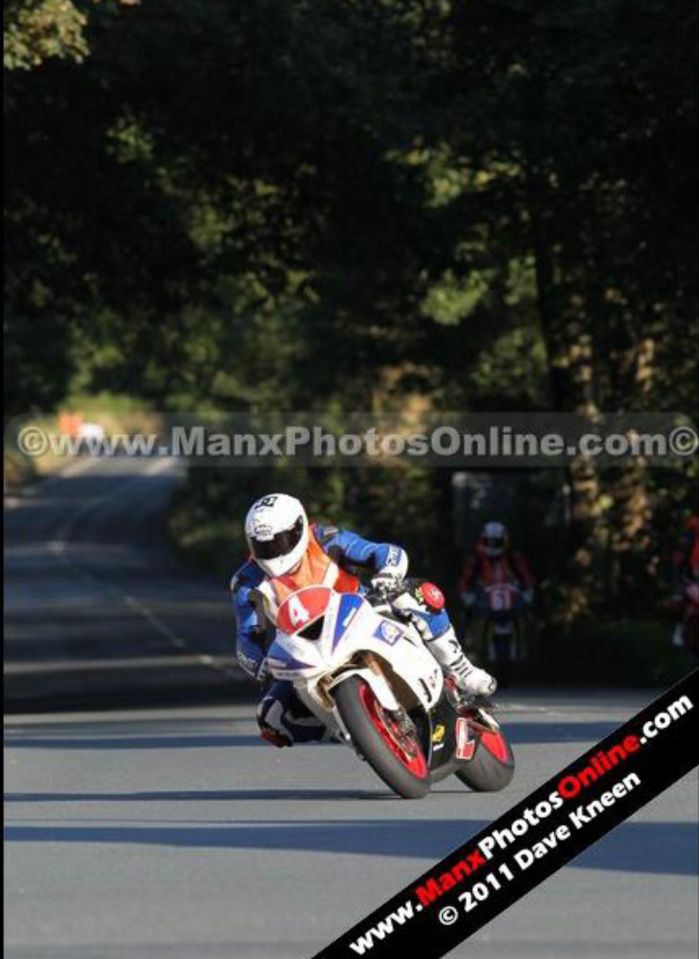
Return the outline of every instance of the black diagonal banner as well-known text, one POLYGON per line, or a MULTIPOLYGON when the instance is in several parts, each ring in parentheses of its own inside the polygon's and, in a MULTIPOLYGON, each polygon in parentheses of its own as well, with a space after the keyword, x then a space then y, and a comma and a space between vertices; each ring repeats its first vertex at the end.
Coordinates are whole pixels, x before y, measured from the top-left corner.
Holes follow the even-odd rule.
POLYGON ((586 752, 477 835, 467 841, 315 956, 314 959, 354 959, 359 955, 374 959, 418 955, 423 959, 439 959, 695 767, 697 763, 699 720, 699 670, 696 670, 591 749, 586 752))

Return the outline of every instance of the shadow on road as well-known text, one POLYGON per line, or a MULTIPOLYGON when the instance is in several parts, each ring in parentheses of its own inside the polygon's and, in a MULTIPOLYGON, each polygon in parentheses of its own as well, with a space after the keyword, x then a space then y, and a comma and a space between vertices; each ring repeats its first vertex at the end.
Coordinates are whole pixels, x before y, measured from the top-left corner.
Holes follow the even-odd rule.
MULTIPOLYGON (((173 847, 314 852, 437 859, 489 824, 481 820, 393 820, 324 821, 309 823, 281 821, 263 822, 247 821, 229 825, 208 825, 156 826, 144 821, 142 826, 85 825, 73 826, 35 825, 7 826, 5 833, 6 842, 71 843, 161 845, 173 847)), ((695 824, 668 821, 664 823, 625 823, 571 863, 571 867, 659 874, 694 875, 696 871, 697 841, 695 824)), ((324 798, 321 792, 315 798, 324 798)))
POLYGON ((374 800, 384 798, 400 801, 396 795, 388 791, 384 794, 375 790, 317 789, 235 789, 237 790, 183 791, 163 791, 120 793, 21 793, 5 794, 4 799, 5 803, 43 803, 64 802, 69 803, 100 802, 178 802, 182 801, 193 802, 209 801, 220 802, 249 801, 316 801, 364 799, 374 800))
MULTIPOLYGON (((207 748, 220 747, 261 746, 261 739, 255 734, 248 735, 206 734, 184 735, 98 735, 83 735, 90 730, 76 723, 71 726, 77 735, 72 734, 62 726, 58 735, 34 735, 31 727, 20 728, 6 735, 5 743, 7 747, 25 749, 35 748, 77 750, 104 749, 109 750, 130 749, 207 748)), ((615 729, 615 723, 588 722, 518 723, 506 724, 508 736, 513 744, 546 744, 572 742, 591 744, 602 739, 615 729)), ((331 744, 314 744, 320 746, 331 744)))
POLYGON ((234 629, 226 578, 209 578, 184 568, 170 546, 165 518, 172 493, 181 479, 182 467, 176 461, 135 459, 86 462, 86 469, 76 475, 64 473, 38 484, 5 510, 5 711, 13 713, 116 708, 120 706, 200 702, 205 694, 217 701, 234 701, 243 680, 233 657, 234 629))
MULTIPOLYGON (((228 748, 243 747, 260 747, 261 741, 259 735, 205 735, 183 736, 153 736, 146 735, 122 737, 117 736, 105 737, 96 736, 87 738, 47 737, 18 738, 6 737, 5 744, 7 748, 23 749, 99 750, 175 749, 224 747, 228 748)), ((326 744, 316 744, 322 746, 326 744)))
POLYGON ((577 742, 593 744, 606 737, 619 725, 613 721, 606 722, 590 721, 513 722, 509 722, 504 717, 502 726, 507 729, 508 737, 513 744, 540 744, 570 742, 577 742))

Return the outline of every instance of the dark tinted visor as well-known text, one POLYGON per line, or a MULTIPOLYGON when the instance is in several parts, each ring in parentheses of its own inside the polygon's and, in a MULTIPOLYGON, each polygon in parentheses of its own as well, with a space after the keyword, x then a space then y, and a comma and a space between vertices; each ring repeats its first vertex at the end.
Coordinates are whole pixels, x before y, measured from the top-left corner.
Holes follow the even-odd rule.
POLYGON ((484 537, 483 541, 486 546, 493 549, 504 548, 505 544, 505 539, 502 537, 484 537))
POLYGON ((251 546, 256 558, 263 559, 273 559, 289 554, 299 542, 302 536, 304 527, 303 519, 301 516, 291 529, 280 532, 271 539, 262 540, 251 538, 251 546))

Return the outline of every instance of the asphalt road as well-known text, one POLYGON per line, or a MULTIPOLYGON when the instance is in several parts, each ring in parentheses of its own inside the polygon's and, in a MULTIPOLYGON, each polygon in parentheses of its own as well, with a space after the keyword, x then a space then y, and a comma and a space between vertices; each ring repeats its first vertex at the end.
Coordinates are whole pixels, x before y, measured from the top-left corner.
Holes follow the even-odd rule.
POLYGON ((149 700, 208 698, 226 694, 242 680, 233 655, 234 634, 226 583, 198 578, 180 568, 171 555, 164 532, 163 516, 181 470, 172 458, 76 460, 59 476, 41 482, 5 504, 5 708, 23 710, 102 705, 136 705, 149 700))
MULTIPOLYGON (((162 533, 162 514, 178 469, 170 461, 133 461, 125 463, 80 464, 19 500, 7 511, 7 685, 16 713, 5 720, 5 938, 7 959, 302 959, 314 953, 453 847, 470 837, 654 696, 647 694, 513 692, 502 698, 503 717, 515 745, 518 767, 510 788, 494 796, 471 794, 455 780, 447 780, 420 803, 398 800, 345 748, 328 744, 276 751, 256 737, 252 701, 168 707, 162 704, 197 692, 201 699, 241 690, 232 660, 226 586, 188 578, 169 557, 162 533), (47 706, 121 702, 160 703, 152 710, 45 712, 47 706)), ((697 778, 690 775, 484 929, 453 955, 478 959, 547 959, 551 957, 695 957, 697 952, 696 830, 697 778)))
MULTIPOLYGON (((497 795, 471 794, 454 779, 441 783, 429 798, 415 803, 392 797, 347 748, 330 744, 278 751, 257 739, 249 708, 244 705, 134 712, 14 717, 6 727, 6 959, 305 959, 454 847, 479 830, 634 711, 645 698, 592 694, 553 700, 534 694, 505 701, 504 715, 515 744, 518 768, 510 788, 497 795)), ((697 779, 690 775, 490 924, 452 955, 480 959, 543 959, 565 957, 697 957, 696 819, 697 779)))

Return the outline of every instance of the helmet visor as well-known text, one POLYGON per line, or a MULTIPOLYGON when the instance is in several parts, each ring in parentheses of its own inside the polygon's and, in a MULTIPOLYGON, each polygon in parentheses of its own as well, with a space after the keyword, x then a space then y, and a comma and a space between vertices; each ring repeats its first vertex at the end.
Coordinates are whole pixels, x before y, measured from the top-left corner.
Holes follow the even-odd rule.
POLYGON ((495 550, 503 550, 505 547, 505 538, 501 536, 488 536, 483 538, 483 543, 488 549, 495 550))
POLYGON ((278 533, 269 539, 250 538, 250 545, 254 555, 257 559, 270 560, 290 554, 302 538, 304 526, 303 517, 299 517, 292 528, 278 533))

